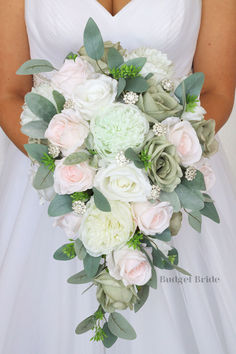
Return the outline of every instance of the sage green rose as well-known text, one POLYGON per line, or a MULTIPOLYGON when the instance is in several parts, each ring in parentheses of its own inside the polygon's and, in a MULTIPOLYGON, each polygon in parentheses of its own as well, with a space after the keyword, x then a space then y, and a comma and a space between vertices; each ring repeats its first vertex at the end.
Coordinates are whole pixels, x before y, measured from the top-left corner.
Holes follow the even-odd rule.
POLYGON ((89 57, 87 54, 86 50, 84 46, 81 47, 78 52, 80 56, 84 57, 90 64, 94 67, 95 71, 101 73, 101 72, 100 68, 104 71, 104 72, 109 73, 108 68, 107 59, 108 51, 110 48, 114 48, 119 51, 119 53, 123 56, 125 55, 126 51, 121 45, 120 42, 114 43, 111 42, 111 41, 108 41, 104 42, 104 54, 102 58, 98 61, 99 66, 97 65, 96 61, 89 57))
POLYGON ((138 108, 150 117, 148 117, 150 122, 160 122, 166 118, 174 116, 181 112, 183 108, 177 101, 177 100, 168 93, 164 91, 161 85, 156 85, 158 86, 153 86, 149 88, 147 92, 139 96, 139 100, 137 103, 138 108))
POLYGON ((134 286, 130 286, 126 287, 121 280, 116 280, 115 278, 111 277, 109 273, 104 269, 94 280, 95 285, 97 285, 97 289, 96 296, 98 301, 106 312, 113 312, 117 310, 123 310, 129 307, 132 311, 134 303, 137 301, 137 297, 134 286))
POLYGON ((204 120, 204 119, 198 122, 192 122, 192 126, 193 126, 196 132, 200 142, 203 148, 203 155, 204 157, 208 157, 214 154, 218 151, 218 147, 219 145, 216 139, 215 138, 215 120, 212 119, 208 120, 204 120))
POLYGON ((164 191, 168 192, 172 192, 181 181, 182 173, 181 168, 179 164, 180 161, 178 155, 177 155, 175 146, 170 143, 165 137, 153 137, 144 148, 149 156, 151 156, 151 166, 148 171, 149 176, 153 183, 157 185, 164 191))

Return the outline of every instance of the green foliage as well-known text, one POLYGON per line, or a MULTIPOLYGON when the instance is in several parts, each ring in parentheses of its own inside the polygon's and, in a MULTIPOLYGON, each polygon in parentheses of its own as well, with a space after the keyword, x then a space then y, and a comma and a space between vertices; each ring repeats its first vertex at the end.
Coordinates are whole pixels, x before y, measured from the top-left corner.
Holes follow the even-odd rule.
POLYGON ((124 90, 126 86, 126 80, 123 78, 119 78, 118 83, 117 90, 117 94, 116 98, 118 98, 124 90))
POLYGON ((167 192, 161 191, 159 199, 161 200, 159 201, 166 201, 170 203, 172 205, 173 209, 174 212, 178 212, 181 208, 181 206, 179 198, 176 192, 175 191, 171 192, 167 192))
POLYGON ((149 236, 150 237, 163 241, 167 242, 171 240, 171 233, 169 228, 168 228, 165 230, 160 234, 157 234, 149 236))
POLYGON ((136 77, 131 79, 131 78, 126 80, 126 86, 125 90, 128 91, 132 91, 136 93, 143 93, 147 91, 149 87, 149 86, 146 79, 142 77, 136 77))
POLYGON ((48 215, 53 217, 65 215, 66 214, 72 212, 72 201, 70 196, 68 195, 59 195, 57 194, 51 202, 50 202, 48 210, 48 215))
POLYGON ((87 275, 91 278, 92 278, 97 274, 98 270, 100 264, 101 256, 97 257, 92 257, 91 255, 87 254, 86 255, 84 259, 83 258, 84 269, 87 275))
POLYGON ((66 59, 70 59, 75 61, 75 60, 78 56, 78 54, 71 52, 66 56, 65 60, 66 59))
POLYGON ((192 212, 188 212, 188 220, 191 227, 195 230, 200 233, 201 232, 201 228, 202 220, 201 211, 190 211, 192 212))
POLYGON ((111 211, 111 207, 109 202, 105 197, 99 190, 94 187, 93 190, 94 196, 94 200, 96 207, 100 210, 104 212, 109 212, 111 211))
POLYGON ((111 332, 116 336, 123 339, 132 340, 136 338, 136 334, 134 329, 133 328, 129 323, 120 313, 114 312, 110 314, 108 321, 108 327, 111 332))
POLYGON ((96 323, 96 320, 94 315, 91 315, 80 323, 77 327, 75 331, 76 334, 82 334, 88 331, 93 329, 96 323))
POLYGON ((188 94, 186 98, 186 107, 185 111, 187 112, 191 112, 194 113, 196 107, 198 106, 198 102, 199 102, 198 96, 194 95, 190 95, 188 94))
POLYGON ((57 114, 57 112, 56 108, 53 103, 43 96, 32 92, 25 94, 25 102, 31 111, 38 117, 42 119, 47 122, 50 122, 51 118, 55 115, 57 114))
POLYGON ((125 156, 128 160, 133 161, 136 167, 141 169, 145 167, 143 161, 142 162, 139 156, 132 148, 128 148, 125 152, 125 156))
POLYGON ((37 120, 39 121, 32 121, 26 124, 21 127, 21 132, 26 135, 32 138, 40 139, 44 139, 45 137, 45 132, 48 126, 48 123, 42 120, 37 120))
POLYGON ((104 53, 104 45, 102 37, 99 29, 97 25, 92 18, 89 18, 84 31, 84 45, 87 53, 89 57, 97 61, 97 60, 101 59, 104 53))
POLYGON ((185 100, 188 95, 191 96, 199 96, 201 92, 204 81, 204 74, 200 72, 196 73, 195 73, 189 76, 183 81, 180 84, 176 89, 175 92, 176 97, 179 99, 181 104, 183 104, 183 99, 182 95, 183 89, 183 85, 184 83, 185 95, 185 100))
POLYGON ((53 97, 56 103, 58 112, 61 113, 62 109, 63 111, 64 105, 66 101, 63 95, 59 92, 55 90, 53 90, 52 95, 53 93, 53 97))
POLYGON ((67 282, 71 284, 84 284, 88 283, 92 281, 92 278, 88 277, 88 276, 85 271, 86 270, 84 270, 80 272, 75 274, 68 279, 67 282))
POLYGON ((153 289, 157 289, 157 276, 155 268, 154 268, 152 264, 152 276, 148 283, 146 284, 149 286, 153 288, 153 289))
MULTIPOLYGON (((200 210, 201 214, 209 218, 215 222, 218 223, 220 223, 220 218, 218 213, 215 207, 213 202, 205 202, 204 204, 204 208, 200 210)), ((204 197, 210 197, 206 194, 204 194, 204 197)))
POLYGON ((202 209, 204 206, 203 198, 201 194, 198 193, 198 191, 193 190, 189 188, 182 184, 179 184, 175 190, 178 196, 180 201, 183 208, 189 209, 194 211, 202 209))
POLYGON ((48 170, 47 166, 41 165, 38 169, 35 176, 34 175, 33 183, 33 187, 38 190, 44 189, 53 186, 54 181, 54 177, 53 176, 52 171, 48 170))
POLYGON ((120 66, 124 63, 124 59, 117 49, 114 48, 114 47, 110 47, 108 51, 108 67, 111 69, 116 68, 120 66))
POLYGON ((134 311, 137 312, 141 309, 147 300, 149 295, 149 286, 147 285, 143 285, 145 286, 140 287, 137 294, 138 295, 138 299, 136 303, 134 305, 134 311))
POLYGON ((104 340, 107 335, 104 330, 101 326, 101 322, 103 321, 104 317, 104 313, 101 307, 99 307, 99 308, 94 314, 95 320, 96 318, 96 323, 93 328, 93 329, 95 332, 94 336, 89 340, 91 341, 104 341, 104 340))
POLYGON ((140 159, 144 164, 145 169, 147 172, 149 168, 150 169, 152 165, 151 161, 152 155, 149 155, 148 153, 148 149, 144 149, 146 150, 142 150, 140 154, 140 159))
POLYGON ((50 62, 46 60, 40 59, 32 59, 27 61, 17 70, 16 74, 19 75, 31 75, 43 72, 49 72, 55 70, 56 70, 50 62))
POLYGON ((42 159, 45 153, 47 154, 48 152, 48 148, 46 145, 34 143, 32 144, 24 144, 24 147, 26 151, 31 158, 36 160, 37 161, 41 164, 42 163, 42 159))
POLYGON ((41 161, 42 161, 43 164, 52 172, 54 172, 55 168, 55 162, 53 158, 49 155, 46 153, 44 153, 44 154, 41 161))
POLYGON ((204 191, 206 188, 203 174, 198 170, 197 169, 196 174, 195 178, 191 181, 189 181, 185 178, 182 178, 182 182, 181 183, 187 187, 193 190, 200 190, 204 191))
POLYGON ((85 258, 86 254, 87 254, 86 249, 83 244, 81 240, 78 237, 75 241, 74 246, 77 257, 81 260, 83 260, 85 258))
POLYGON ((141 76, 140 71, 141 71, 141 67, 136 67, 133 65, 127 65, 126 63, 118 67, 109 68, 109 71, 111 75, 114 79, 119 80, 119 78, 125 78, 123 79, 133 78, 141 76))
POLYGON ((66 157, 63 163, 65 165, 72 165, 79 164, 83 162, 88 160, 90 156, 90 154, 86 152, 75 152, 66 157))
POLYGON ((69 243, 60 247, 53 255, 54 259, 59 260, 65 261, 73 259, 76 255, 74 247, 74 243, 69 243))
POLYGON ((105 333, 106 336, 104 336, 103 343, 103 344, 106 348, 110 348, 116 341, 119 338, 116 336, 109 330, 108 323, 106 322, 103 327, 103 329, 105 333))
POLYGON ((72 200, 72 202, 79 201, 81 201, 85 202, 89 200, 90 198, 90 194, 86 191, 84 192, 75 192, 72 194, 70 196, 72 200))
POLYGON ((140 250, 140 246, 144 237, 144 235, 139 231, 137 231, 134 235, 127 243, 128 247, 135 249, 140 250))

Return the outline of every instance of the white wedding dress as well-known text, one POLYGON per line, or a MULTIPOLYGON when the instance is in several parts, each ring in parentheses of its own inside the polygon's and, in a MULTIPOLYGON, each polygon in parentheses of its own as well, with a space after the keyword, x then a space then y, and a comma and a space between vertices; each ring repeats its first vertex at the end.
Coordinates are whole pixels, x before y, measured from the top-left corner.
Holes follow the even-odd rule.
MULTIPOLYGON (((174 271, 158 271, 158 290, 152 290, 146 305, 136 315, 126 310, 125 315, 135 328, 138 336, 135 341, 118 340, 111 349, 106 350, 101 343, 90 343, 91 332, 80 336, 75 335, 74 330, 78 323, 96 310, 95 288, 81 295, 86 286, 71 285, 66 282, 67 278, 81 269, 81 264, 76 260, 65 262, 55 261, 52 256, 55 250, 68 240, 61 230, 52 226, 53 220, 47 216, 47 205, 39 205, 38 195, 33 189, 29 180, 30 161, 2 134, 1 141, 1 172, 0 195, 1 199, 0 242, 0 354, 98 354, 102 353, 119 354, 234 354, 236 350, 236 305, 235 300, 236 290, 235 267, 236 244, 235 225, 235 202, 222 151, 211 160, 217 176, 217 182, 211 193, 221 216, 221 225, 214 224, 211 220, 204 218, 202 234, 198 234, 189 227, 186 220, 179 235, 173 238, 173 244, 179 251, 180 265, 193 274, 192 283, 182 284, 161 282, 161 275, 170 276, 182 276, 174 271), (195 275, 203 277, 216 277, 218 282, 196 282, 195 275)), ((76 52, 82 44, 84 27, 89 17, 93 17, 101 30, 104 40, 120 41, 125 48, 130 49, 142 46, 154 47, 166 53, 174 63, 177 77, 185 75, 190 71, 197 40, 201 16, 201 0, 131 0, 114 18, 95 0, 25 0, 26 22, 32 58, 40 58, 49 59, 57 68, 61 65, 65 56, 71 51, 76 52)))

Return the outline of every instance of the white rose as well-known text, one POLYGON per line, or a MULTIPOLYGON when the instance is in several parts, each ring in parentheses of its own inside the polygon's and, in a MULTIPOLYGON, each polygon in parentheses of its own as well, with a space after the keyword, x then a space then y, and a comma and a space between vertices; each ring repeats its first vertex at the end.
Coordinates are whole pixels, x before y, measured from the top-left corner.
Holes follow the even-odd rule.
POLYGON ((57 226, 63 229, 68 237, 74 237, 78 232, 81 224, 82 216, 74 214, 75 213, 68 213, 68 214, 55 218, 55 220, 53 226, 55 227, 57 226))
POLYGON ((130 202, 146 201, 148 196, 150 196, 151 190, 152 189, 149 181, 147 177, 142 170, 135 167, 133 163, 131 163, 125 166, 119 166, 115 163, 111 163, 107 168, 103 168, 99 171, 95 177, 94 181, 94 185, 110 200, 119 200, 123 201, 130 202))
POLYGON ((85 162, 79 164, 73 165, 64 165, 63 163, 65 159, 65 158, 55 161, 56 167, 54 173, 54 188, 56 193, 61 194, 71 194, 75 192, 80 192, 85 191, 93 187, 93 181, 95 174, 95 169, 91 167, 85 162))
POLYGON ((193 110, 189 111, 185 111, 182 115, 181 117, 183 120, 190 121, 199 121, 203 119, 204 119, 204 114, 206 114, 206 113, 205 109, 202 106, 201 107, 199 102, 198 101, 196 106, 193 110))
POLYGON ((45 133, 45 137, 53 144, 60 147, 60 148, 65 156, 73 152, 78 148, 82 146, 89 132, 89 126, 87 122, 77 113, 71 109, 66 109, 59 114, 55 115, 51 120, 47 129, 45 133))
POLYGON ((83 218, 79 233, 80 238, 89 254, 95 257, 99 256, 103 254, 108 254, 114 250, 126 244, 126 243, 134 234, 136 227, 133 219, 130 205, 127 203, 119 201, 110 201, 111 208, 111 212, 103 212, 96 207, 93 200, 89 201, 87 210, 83 218))
POLYGON ((145 254, 138 250, 135 250, 126 246, 123 247, 123 248, 116 250, 110 254, 106 257, 109 272, 112 277, 118 280, 122 280, 125 286, 134 285, 142 286, 147 283, 150 279, 152 275, 152 268, 145 254))
POLYGON ((178 123, 170 126, 168 130, 167 137, 172 144, 176 146, 176 149, 181 161, 182 165, 186 167, 192 165, 200 160, 202 153, 202 149, 198 138, 196 132, 192 126, 188 121, 182 121, 178 123))
POLYGON ((126 55, 125 59, 128 60, 136 58, 143 57, 147 58, 147 60, 144 66, 141 71, 141 75, 145 77, 148 73, 153 73, 154 75, 152 79, 159 83, 162 79, 173 76, 173 66, 172 62, 168 59, 167 55, 155 49, 146 48, 142 47, 143 48, 139 48, 132 51, 126 55))
POLYGON ((195 167, 203 174, 206 188, 206 191, 209 191, 214 185, 216 181, 216 176, 213 169, 212 168, 205 160, 206 159, 201 159, 198 164, 195 164, 195 167))
POLYGON ((81 113, 85 119, 89 120, 103 107, 108 105, 114 101, 117 94, 117 81, 105 75, 101 74, 97 74, 97 77, 93 79, 87 80, 83 85, 79 85, 75 90, 73 94, 73 100, 75 104, 77 110, 81 112, 81 113))
POLYGON ((132 207, 134 218, 139 228, 144 234, 149 235, 153 235, 161 233, 169 227, 171 217, 173 213, 173 209, 171 205, 167 202, 157 202, 153 203, 149 202, 145 202, 141 203, 133 203, 132 207))
MULTIPOLYGON (((49 83, 45 82, 36 87, 33 87, 31 91, 33 93, 38 94, 46 98, 50 101, 56 106, 56 104, 54 100, 52 92, 53 92, 53 88, 49 83)), ((33 113, 31 111, 26 104, 24 104, 23 109, 20 118, 22 126, 32 121, 40 120, 40 118, 39 118, 33 113)))
POLYGON ((75 60, 71 59, 66 59, 63 65, 60 70, 56 71, 51 80, 51 83, 54 88, 60 92, 66 97, 71 97, 73 94, 77 86, 82 84, 88 79, 94 76, 94 70, 92 66, 85 60, 79 57, 78 56, 75 60))

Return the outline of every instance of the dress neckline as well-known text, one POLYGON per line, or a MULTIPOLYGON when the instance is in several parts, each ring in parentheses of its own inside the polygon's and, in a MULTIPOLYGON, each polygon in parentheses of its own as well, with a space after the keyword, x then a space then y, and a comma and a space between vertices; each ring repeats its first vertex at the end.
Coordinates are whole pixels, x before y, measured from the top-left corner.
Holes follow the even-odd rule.
POLYGON ((115 19, 122 15, 122 14, 128 10, 131 6, 132 5, 135 3, 135 0, 131 0, 125 5, 114 15, 113 15, 97 0, 91 0, 94 1, 97 5, 105 14, 106 15, 112 19, 115 19))

